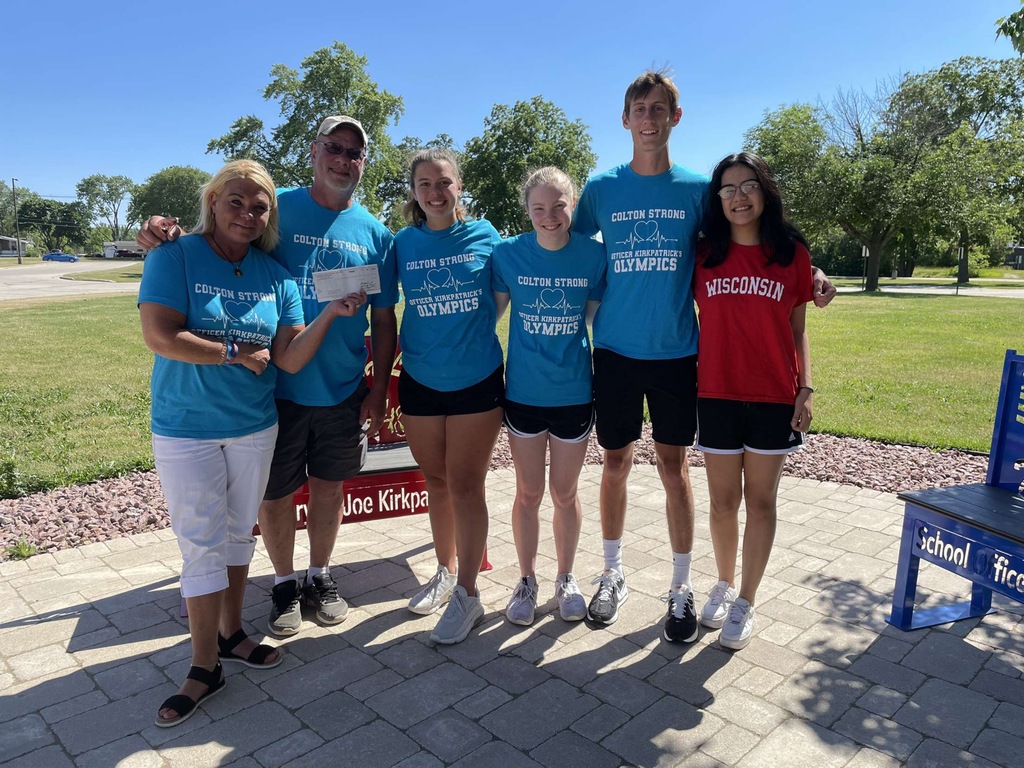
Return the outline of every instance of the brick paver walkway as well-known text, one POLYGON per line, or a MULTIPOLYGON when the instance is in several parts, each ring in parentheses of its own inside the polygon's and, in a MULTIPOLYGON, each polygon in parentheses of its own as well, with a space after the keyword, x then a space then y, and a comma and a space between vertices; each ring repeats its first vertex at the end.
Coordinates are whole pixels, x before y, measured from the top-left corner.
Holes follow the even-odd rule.
MULTIPOLYGON (((892 494, 784 477, 776 548, 759 594, 757 637, 743 652, 724 652, 710 631, 689 647, 662 641, 663 595, 670 572, 662 494, 654 467, 637 467, 632 475, 624 559, 631 596, 615 625, 600 629, 560 621, 552 598, 554 569, 549 506, 542 509, 544 532, 539 568, 542 611, 533 627, 512 626, 501 614, 518 574, 509 518, 515 481, 510 470, 489 475, 491 571, 480 580, 488 617, 462 645, 434 647, 427 638, 436 618, 413 616, 403 605, 434 570, 427 517, 343 526, 335 555, 335 578, 352 608, 346 623, 328 630, 307 620, 300 634, 284 643, 286 663, 268 672, 229 667, 228 687, 179 728, 159 729, 152 725, 159 702, 175 691, 188 666, 189 647, 176 589, 177 548, 169 530, 0 565, 0 764, 54 768, 65 766, 471 766, 475 768, 645 766, 835 767, 1024 765, 1024 636, 1020 606, 997 598, 1000 614, 906 634, 886 625, 903 510, 892 494)), ((600 467, 586 467, 582 480, 585 520, 576 573, 589 600, 589 578, 602 567, 597 505, 600 467)), ((700 597, 715 583, 703 472, 693 470, 698 510, 695 585, 700 597)), ((245 619, 258 630, 265 624, 272 573, 261 545, 254 560, 245 619)), ((934 594, 969 594, 968 582, 926 564, 920 585, 934 594)))

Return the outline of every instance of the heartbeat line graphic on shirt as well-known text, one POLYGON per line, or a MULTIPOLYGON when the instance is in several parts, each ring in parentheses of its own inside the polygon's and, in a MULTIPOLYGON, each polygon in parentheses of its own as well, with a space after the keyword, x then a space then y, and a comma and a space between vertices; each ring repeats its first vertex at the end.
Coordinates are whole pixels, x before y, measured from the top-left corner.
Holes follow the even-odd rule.
POLYGON ((409 288, 407 292, 425 294, 430 296, 438 292, 458 292, 466 285, 471 285, 473 281, 459 281, 448 268, 439 268, 428 271, 421 286, 417 288, 409 288))
POLYGON ((676 239, 668 238, 661 235, 659 228, 658 222, 654 220, 637 221, 632 231, 626 239, 622 241, 617 241, 616 245, 629 245, 632 250, 638 242, 649 242, 656 243, 658 248, 662 248, 665 244, 678 242, 676 239))
POLYGON ((545 289, 540 291, 536 300, 531 304, 525 305, 525 308, 534 310, 538 314, 543 311, 552 309, 560 311, 567 315, 571 312, 577 311, 582 307, 571 305, 565 295, 563 289, 545 289))
POLYGON ((241 324, 250 315, 254 315, 247 321, 255 326, 254 331, 259 333, 265 325, 265 321, 260 316, 255 314, 253 305, 245 302, 226 300, 223 303, 223 313, 217 316, 209 318, 204 318, 222 326, 226 334, 232 323, 241 324))

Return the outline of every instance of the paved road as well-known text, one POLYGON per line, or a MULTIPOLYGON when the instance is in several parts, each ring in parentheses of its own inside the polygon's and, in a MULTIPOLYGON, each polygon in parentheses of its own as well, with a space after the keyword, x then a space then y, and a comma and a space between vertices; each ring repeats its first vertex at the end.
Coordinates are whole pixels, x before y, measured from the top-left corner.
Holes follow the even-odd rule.
MULTIPOLYGON (((0 300, 58 297, 76 295, 91 295, 115 293, 137 293, 139 284, 66 279, 66 276, 76 276, 98 271, 104 271, 132 262, 108 261, 71 263, 53 262, 15 267, 0 268, 0 300)), ((959 295, 1024 299, 1024 289, 981 288, 974 285, 960 288, 959 295)), ((906 293, 940 295, 954 295, 955 287, 950 285, 916 286, 885 286, 882 293, 906 293)), ((840 287, 839 293, 856 293, 862 290, 858 287, 840 287)))
POLYGON ((0 301, 18 299, 45 298, 76 295, 91 295, 117 293, 138 293, 138 283, 116 283, 104 281, 66 279, 66 276, 79 276, 127 265, 133 262, 103 260, 98 262, 81 262, 75 263, 55 262, 0 268, 0 301))

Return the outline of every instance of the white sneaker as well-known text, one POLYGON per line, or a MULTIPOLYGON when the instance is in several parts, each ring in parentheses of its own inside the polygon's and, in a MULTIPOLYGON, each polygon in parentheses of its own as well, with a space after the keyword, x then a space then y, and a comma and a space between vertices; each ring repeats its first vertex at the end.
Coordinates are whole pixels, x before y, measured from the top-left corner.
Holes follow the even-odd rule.
POLYGON ((556 584, 555 595, 558 602, 560 616, 565 621, 581 621, 587 616, 587 606, 576 579, 571 573, 559 574, 556 584))
POLYGON ((737 598, 730 607, 728 617, 723 626, 719 638, 719 642, 723 647, 735 650, 742 649, 749 644, 753 630, 755 615, 754 608, 744 598, 737 598))
POLYGON ((475 625, 479 623, 484 617, 484 610, 479 597, 470 597, 465 589, 460 585, 454 588, 446 609, 429 638, 434 642, 441 644, 452 644, 460 642, 466 638, 475 625))
POLYGON ((449 573, 445 565, 438 565, 437 571, 419 593, 409 600, 408 610, 414 613, 423 615, 432 614, 448 600, 457 582, 456 576, 449 573))
POLYGON ((530 626, 534 621, 537 598, 537 582, 533 576, 525 576, 519 581, 508 603, 506 610, 506 618, 512 623, 519 625, 530 626))
POLYGON ((726 618, 733 603, 737 597, 737 591, 734 587, 730 587, 727 581, 721 580, 710 590, 706 604, 702 607, 700 623, 706 627, 714 629, 721 628, 725 622, 726 618))

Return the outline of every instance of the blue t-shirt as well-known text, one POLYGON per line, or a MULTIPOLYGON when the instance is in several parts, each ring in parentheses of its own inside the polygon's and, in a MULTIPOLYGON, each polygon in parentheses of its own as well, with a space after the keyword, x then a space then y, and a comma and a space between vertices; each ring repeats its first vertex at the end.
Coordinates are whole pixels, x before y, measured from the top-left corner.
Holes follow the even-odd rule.
MULTIPOLYGON (((234 275, 234 266, 220 258, 200 235, 189 235, 163 245, 146 255, 138 302, 163 305, 183 314, 187 331, 214 337, 227 337, 269 349, 279 326, 303 326, 301 303, 295 283, 281 266, 261 251, 251 247, 240 265, 242 276, 234 275)), ((242 365, 199 365, 172 360, 156 354, 151 381, 151 430, 159 436, 200 439, 218 439, 242 436, 268 428, 278 421, 274 398, 278 369, 271 365, 258 377, 242 365)))
MULTIPOLYGON (((375 308, 393 307, 398 301, 397 275, 393 255, 393 236, 385 226, 357 202, 343 212, 323 208, 313 200, 308 187, 278 190, 278 203, 280 207, 280 241, 270 255, 284 266, 295 279, 300 293, 306 323, 312 323, 326 304, 317 300, 313 280, 313 272, 339 268, 376 264, 380 275, 381 293, 369 296, 369 306, 375 308)), ((319 350, 305 367, 296 374, 279 372, 277 396, 307 406, 330 406, 342 402, 354 392, 363 377, 367 358, 365 342, 368 320, 366 311, 355 316, 335 318, 319 350)))
POLYGON ((587 300, 600 300, 604 289, 605 252, 598 242, 574 233, 559 251, 547 251, 538 244, 536 233, 530 232, 504 241, 495 247, 493 257, 493 286, 495 291, 510 294, 509 340, 506 368, 506 395, 509 400, 534 406, 558 406, 588 403, 592 400, 591 378, 592 368, 590 348, 585 319, 587 300))
POLYGON ((395 248, 405 301, 400 336, 403 366, 416 381, 436 390, 453 391, 479 383, 502 364, 502 351, 495 331, 496 309, 491 286, 491 251, 500 241, 500 236, 491 224, 483 219, 455 223, 445 230, 435 231, 422 225, 403 228, 395 237, 395 248))
POLYGON ((637 359, 669 359, 697 354, 697 329, 692 290, 696 240, 709 183, 708 178, 675 164, 663 174, 642 177, 625 164, 592 178, 583 189, 574 218, 573 230, 589 237, 600 231, 607 256, 607 289, 594 321, 594 346, 637 359))

